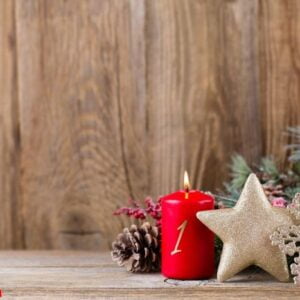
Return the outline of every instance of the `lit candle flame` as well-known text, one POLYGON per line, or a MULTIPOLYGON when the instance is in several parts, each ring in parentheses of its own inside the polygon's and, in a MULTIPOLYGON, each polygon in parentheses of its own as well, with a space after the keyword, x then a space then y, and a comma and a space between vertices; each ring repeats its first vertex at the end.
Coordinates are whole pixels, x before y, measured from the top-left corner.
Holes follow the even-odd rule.
POLYGON ((190 186, 189 177, 187 171, 185 171, 184 174, 184 185, 185 195, 185 199, 188 199, 189 198, 189 194, 190 186))

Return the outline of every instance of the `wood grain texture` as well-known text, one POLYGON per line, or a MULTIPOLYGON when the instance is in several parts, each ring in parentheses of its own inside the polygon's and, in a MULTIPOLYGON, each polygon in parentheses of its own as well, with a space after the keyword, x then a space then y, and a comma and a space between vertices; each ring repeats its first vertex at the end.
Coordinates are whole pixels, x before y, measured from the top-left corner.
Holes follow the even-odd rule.
POLYGON ((252 162, 267 154, 275 155, 281 164, 287 159, 283 146, 290 140, 283 133, 287 126, 300 125, 299 76, 299 26, 300 4, 296 0, 45 0, 10 0, 1 2, 0 39, 1 47, 0 66, 0 170, 1 207, 5 213, 0 222, 0 248, 20 248, 105 249, 128 219, 111 217, 113 210, 131 198, 142 199, 148 195, 155 197, 180 188, 184 169, 188 169, 193 187, 216 191, 227 175, 228 161, 233 152, 239 152, 252 162))
POLYGON ((107 248, 109 243, 108 238, 114 236, 120 227, 120 219, 111 220, 112 213, 118 204, 124 203, 131 193, 131 188, 128 179, 128 163, 125 159, 124 147, 122 103, 131 98, 132 88, 129 71, 129 6, 127 1, 33 1, 17 1, 17 24, 19 43, 19 65, 20 115, 22 142, 22 186, 26 224, 25 247, 36 248, 107 248))
POLYGON ((300 99, 300 79, 299 75, 300 59, 300 38, 299 34, 300 22, 300 5, 299 1, 277 1, 268 0, 260 2, 260 16, 259 20, 260 28, 260 50, 261 96, 263 136, 265 137, 263 141, 264 152, 273 155, 278 158, 281 163, 285 161, 284 149, 279 146, 292 142, 284 132, 288 126, 294 126, 299 125, 300 99))
POLYGON ((150 137, 154 148, 150 156, 151 194, 155 195, 173 190, 179 187, 184 169, 189 170, 194 186, 211 189, 221 185, 221 180, 227 172, 227 164, 222 163, 228 160, 233 151, 242 153, 254 162, 261 154, 261 130, 259 110, 258 59, 258 42, 256 34, 257 28, 256 22, 258 13, 257 1, 163 1, 147 1, 147 82, 149 102, 149 117, 150 137))
POLYGON ((166 280, 159 273, 147 274, 131 274, 111 262, 110 254, 106 253, 59 251, 37 251, 17 252, 8 251, 0 253, 0 274, 1 286, 5 299, 112 299, 189 299, 290 299, 299 295, 300 288, 291 283, 281 283, 274 280, 269 275, 258 270, 251 270, 236 276, 226 283, 218 283, 215 278, 208 280, 180 281, 170 279, 166 280))
POLYGON ((0 191, 1 197, 0 204, 1 208, 0 229, 0 248, 23 248, 23 236, 22 205, 20 195, 19 184, 20 166, 19 162, 20 146, 20 139, 18 113, 19 112, 18 105, 17 63, 16 42, 14 11, 14 1, 0 1, 0 171, 0 191))

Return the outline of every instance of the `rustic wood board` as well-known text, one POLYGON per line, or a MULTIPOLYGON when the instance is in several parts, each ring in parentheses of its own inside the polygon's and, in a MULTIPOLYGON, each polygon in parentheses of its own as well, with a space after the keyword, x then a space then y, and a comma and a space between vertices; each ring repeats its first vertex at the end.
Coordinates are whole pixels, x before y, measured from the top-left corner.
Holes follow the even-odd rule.
POLYGON ((14 20, 15 12, 15 6, 14 1, 9 0, 7 1, 0 1, 0 171, 0 190, 1 198, 0 203, 2 214, 0 221, 0 248, 20 248, 24 247, 23 236, 24 231, 22 213, 22 205, 20 197, 20 139, 19 120, 18 115, 19 111, 17 78, 18 76, 16 56, 16 47, 15 24, 14 20))
POLYGON ((20 60, 19 65, 20 78, 19 83, 20 125, 22 140, 21 166, 23 171, 21 181, 24 217, 26 221, 25 234, 25 247, 45 249, 56 248, 107 249, 110 241, 122 225, 122 219, 115 219, 113 223, 109 217, 116 207, 128 199, 131 193, 127 181, 124 155, 120 105, 127 99, 131 99, 129 71, 128 28, 128 8, 127 1, 16 1, 16 12, 18 43, 20 60))
POLYGON ((225 283, 218 283, 216 279, 197 281, 182 281, 166 279, 159 274, 132 274, 117 266, 111 261, 109 253, 65 251, 1 251, 0 256, 0 287, 3 291, 5 299, 109 299, 156 299, 160 298, 169 299, 199 298, 206 299, 239 299, 243 298, 268 299, 285 299, 295 296, 299 296, 300 288, 290 283, 281 283, 274 280, 265 273, 256 270, 246 274, 242 274, 225 283))
POLYGON ((285 148, 278 147, 278 143, 283 145, 291 142, 287 134, 283 134, 288 124, 292 124, 296 119, 299 126, 300 97, 299 80, 300 54, 300 37, 299 33, 300 19, 300 2, 296 0, 288 1, 274 0, 261 0, 259 7, 259 20, 258 18, 260 49, 260 78, 261 116, 263 132, 262 136, 264 137, 263 144, 264 152, 269 153, 279 158, 279 161, 283 162, 285 158, 285 148))
POLYGON ((228 161, 233 152, 239 152, 255 163, 263 154, 274 155, 281 164, 286 160, 285 144, 292 141, 283 132, 287 127, 300 124, 299 44, 300 4, 297 0, 44 0, 2 0, 0 4, 0 192, 0 204, 3 214, 0 220, 0 248, 59 249, 105 249, 128 220, 120 218, 109 218, 113 210, 131 198, 142 199, 149 195, 154 197, 179 189, 184 169, 188 169, 193 187, 214 190, 221 185, 227 174, 228 161))

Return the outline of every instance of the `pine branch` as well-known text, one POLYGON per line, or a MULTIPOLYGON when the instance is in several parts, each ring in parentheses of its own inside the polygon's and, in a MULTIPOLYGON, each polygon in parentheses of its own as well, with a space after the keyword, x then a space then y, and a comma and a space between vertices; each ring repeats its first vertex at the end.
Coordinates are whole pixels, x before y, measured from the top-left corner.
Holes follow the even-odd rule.
POLYGON ((285 193, 290 203, 291 200, 292 202, 292 200, 298 192, 299 194, 300 192, 300 186, 295 186, 297 187, 288 187, 285 189, 285 193))
POLYGON ((290 161, 295 163, 300 162, 300 126, 296 127, 292 127, 288 128, 288 133, 292 138, 296 140, 296 142, 295 144, 291 144, 287 146, 287 149, 291 149, 292 151, 290 157, 289 155, 289 159, 290 161))
MULTIPOLYGON (((267 197, 272 204, 277 205, 278 201, 289 203, 297 192, 300 192, 300 177, 296 171, 290 168, 281 173, 274 160, 270 157, 261 158, 260 165, 251 167, 241 155, 234 155, 232 158, 230 168, 232 177, 230 181, 224 183, 224 191, 219 193, 216 197, 219 207, 234 207, 239 198, 242 189, 250 173, 254 172, 258 177, 265 191, 267 197)), ((295 168, 295 163, 292 168, 295 168)))
POLYGON ((233 190, 237 190, 241 189, 244 185, 248 177, 252 172, 251 168, 249 166, 243 156, 236 154, 232 157, 232 161, 230 167, 232 179, 230 185, 233 190))
POLYGON ((266 158, 262 158, 261 163, 259 167, 259 169, 260 171, 265 173, 271 177, 274 180, 279 178, 280 174, 276 165, 273 159, 269 157, 264 157, 266 158))

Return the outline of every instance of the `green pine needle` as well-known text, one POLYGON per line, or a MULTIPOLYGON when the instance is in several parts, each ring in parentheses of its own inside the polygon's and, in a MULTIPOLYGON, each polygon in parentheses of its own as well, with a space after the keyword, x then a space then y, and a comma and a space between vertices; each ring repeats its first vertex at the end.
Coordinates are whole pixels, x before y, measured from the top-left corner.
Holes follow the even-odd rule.
POLYGON ((289 160, 293 162, 300 162, 300 150, 295 150, 295 152, 294 150, 290 156, 289 155, 289 160))
POLYGON ((241 189, 244 185, 248 177, 252 172, 251 168, 249 166, 243 156, 236 154, 232 157, 232 161, 230 167, 232 179, 230 184, 232 189, 237 190, 241 189))
POLYGON ((300 162, 300 126, 296 127, 292 127, 288 128, 288 134, 297 141, 296 142, 295 144, 288 145, 287 148, 292 150, 291 154, 288 159, 294 163, 300 162))
POLYGON ((222 251, 223 246, 223 242, 221 240, 218 236, 215 236, 215 263, 216 267, 218 266, 220 259, 222 251))
MULTIPOLYGON (((229 208, 234 207, 240 196, 243 187, 248 177, 252 172, 260 174, 260 180, 262 184, 266 184, 265 183, 273 185, 282 184, 284 185, 284 198, 289 202, 291 201, 297 192, 300 192, 300 178, 297 174, 294 169, 287 169, 285 173, 281 173, 277 167, 275 161, 270 157, 266 157, 261 159, 261 163, 257 166, 252 169, 246 161, 243 156, 235 154, 232 158, 230 167, 231 173, 231 180, 224 183, 224 191, 217 195, 216 198, 218 202, 222 202, 224 206, 229 208), (289 182, 287 186, 285 182, 289 182)), ((295 168, 296 164, 292 167, 295 168)), ((300 168, 300 161, 299 166, 300 168)))
POLYGON ((269 175, 271 178, 276 179, 280 176, 280 174, 274 161, 272 158, 266 157, 267 158, 262 158, 261 163, 259 168, 261 172, 263 172, 269 175))
POLYGON ((287 130, 289 134, 299 140, 300 140, 300 126, 295 126, 297 127, 288 127, 288 129, 287 130))
POLYGON ((291 202, 293 198, 294 198, 297 193, 300 193, 300 186, 295 186, 297 187, 288 187, 285 189, 285 193, 289 201, 291 202))
MULTIPOLYGON (((292 168, 295 174, 300 175, 300 158, 299 156, 299 160, 297 162, 293 163, 293 164, 292 168)), ((300 156, 300 154, 298 155, 300 156)))

